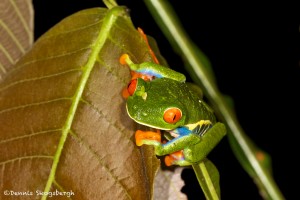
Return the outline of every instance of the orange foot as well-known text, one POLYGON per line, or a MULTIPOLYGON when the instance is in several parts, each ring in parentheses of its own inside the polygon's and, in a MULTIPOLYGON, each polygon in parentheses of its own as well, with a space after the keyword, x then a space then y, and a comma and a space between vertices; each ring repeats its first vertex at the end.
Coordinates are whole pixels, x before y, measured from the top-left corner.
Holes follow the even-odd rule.
POLYGON ((156 141, 160 143, 161 143, 161 134, 159 130, 158 131, 158 132, 149 131, 145 131, 137 130, 135 134, 136 144, 138 146, 142 146, 143 144, 143 140, 147 140, 156 141))
MULTIPOLYGON (((149 81, 153 79, 155 77, 145 74, 139 73, 134 71, 130 71, 131 75, 131 81, 128 85, 126 89, 125 87, 122 91, 122 95, 124 99, 126 99, 130 96, 132 96, 135 90, 136 83, 136 81, 134 85, 132 85, 132 82, 136 80, 137 78, 141 78, 146 81, 149 81)), ((131 64, 133 62, 130 59, 128 54, 122 54, 119 59, 120 64, 125 65, 131 64)))
POLYGON ((176 163, 176 161, 184 159, 183 150, 179 150, 181 151, 178 151, 168 155, 169 156, 165 156, 165 164, 166 166, 170 166, 176 163))

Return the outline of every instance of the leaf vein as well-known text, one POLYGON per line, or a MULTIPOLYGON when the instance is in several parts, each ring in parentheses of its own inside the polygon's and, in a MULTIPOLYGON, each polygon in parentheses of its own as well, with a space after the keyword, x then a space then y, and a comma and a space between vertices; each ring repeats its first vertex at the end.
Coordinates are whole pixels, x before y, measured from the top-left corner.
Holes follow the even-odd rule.
POLYGON ((117 183, 121 189, 125 191, 126 195, 131 199, 131 198, 126 188, 118 179, 109 168, 109 167, 104 164, 100 156, 98 155, 96 151, 92 149, 92 147, 88 144, 81 138, 71 130, 70 129, 70 133, 73 138, 84 147, 91 152, 94 157, 98 160, 100 165, 105 169, 110 176, 114 179, 115 183, 117 183))
MULTIPOLYGON (((122 132, 125 133, 125 130, 127 129, 123 129, 116 125, 116 124, 109 120, 107 116, 103 114, 103 112, 99 110, 91 103, 83 99, 81 99, 82 102, 89 106, 107 121, 111 126, 115 127, 118 131, 118 132, 122 132)), ((131 142, 133 141, 129 138, 131 137, 123 137, 127 140, 131 142)), ((122 136, 127 135, 127 134, 122 134, 122 136)))
POLYGON ((63 100, 69 100, 72 98, 63 97, 62 98, 58 98, 50 100, 39 102, 32 103, 30 104, 21 105, 9 108, 8 108, 1 110, 0 111, 0 115, 4 113, 9 112, 15 110, 21 109, 34 106, 38 106, 44 104, 51 103, 63 100))
MULTIPOLYGON (((6 72, 7 72, 5 67, 3 65, 1 61, 0 62, 0 69, 1 71, 0 72, 2 72, 2 74, 6 74, 6 72)), ((0 75, 0 81, 1 79, 1 73, 0 75)))
POLYGON ((108 72, 109 72, 114 76, 118 78, 124 85, 127 85, 128 81, 128 80, 123 77, 119 76, 115 73, 115 70, 112 70, 112 69, 109 65, 105 64, 103 60, 100 59, 96 60, 108 70, 108 72))
MULTIPOLYGON (((19 8, 16 6, 15 1, 11 1, 13 0, 10 1, 17 14, 18 17, 23 25, 26 32, 29 38, 29 44, 32 44, 33 42, 33 36, 32 31, 29 26, 29 24, 25 22, 24 17, 22 15, 23 12, 20 12, 19 8)), ((29 2, 28 0, 24 0, 27 2, 28 8, 29 8, 31 13, 33 13, 32 8, 32 6, 28 4, 29 2)))
POLYGON ((0 19, 0 27, 1 25, 4 29, 12 39, 15 43, 19 49, 24 55, 25 51, 25 50, 18 40, 16 36, 14 34, 12 30, 0 19))
POLYGON ((0 141, 0 145, 1 144, 14 141, 17 140, 26 138, 31 137, 32 137, 43 134, 48 133, 59 131, 61 131, 61 129, 51 129, 53 130, 48 130, 36 132, 33 132, 29 134, 18 136, 3 140, 0 141))
POLYGON ((42 40, 47 40, 53 37, 54 37, 70 33, 74 33, 75 35, 75 32, 86 29, 93 26, 99 25, 103 20, 100 20, 94 23, 83 26, 79 28, 75 28, 67 31, 62 31, 56 34, 54 34, 43 36, 42 40))
MULTIPOLYGON (((67 191, 55 180, 54 179, 53 183, 60 191, 65 192, 67 191)), ((63 196, 66 197, 69 199, 73 199, 69 196, 63 196)))
POLYGON ((2 50, 2 51, 12 65, 13 64, 15 63, 14 59, 10 56, 9 52, 4 48, 2 44, 0 44, 0 50, 2 50))
POLYGON ((19 157, 12 159, 7 160, 0 162, 0 165, 5 165, 9 163, 12 163, 16 161, 20 161, 26 159, 36 159, 40 158, 49 159, 53 159, 53 156, 41 155, 33 155, 31 156, 25 156, 19 157))
POLYGON ((20 84, 27 82, 40 80, 44 79, 51 78, 62 75, 64 75, 71 72, 77 71, 81 71, 81 69, 77 69, 75 68, 73 69, 72 69, 64 71, 57 73, 47 75, 38 77, 33 77, 33 78, 17 80, 17 81, 10 83, 9 84, 4 86, 5 87, 0 88, 0 92, 1 92, 12 87, 17 85, 20 84))
POLYGON ((61 58, 65 56, 72 56, 74 54, 78 53, 78 52, 87 50, 92 47, 90 46, 86 46, 88 47, 84 47, 73 51, 70 51, 66 53, 55 55, 47 57, 44 57, 40 59, 36 59, 28 62, 23 63, 19 65, 18 65, 11 70, 11 72, 14 71, 18 70, 28 65, 38 63, 36 62, 44 61, 48 61, 54 59, 61 58))

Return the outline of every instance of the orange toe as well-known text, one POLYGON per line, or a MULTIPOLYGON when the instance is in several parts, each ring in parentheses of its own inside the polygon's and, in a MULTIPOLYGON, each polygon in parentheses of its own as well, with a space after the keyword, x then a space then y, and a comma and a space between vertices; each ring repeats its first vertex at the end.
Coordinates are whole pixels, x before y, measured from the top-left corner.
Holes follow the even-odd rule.
POLYGON ((143 140, 151 140, 159 142, 161 142, 161 134, 156 132, 149 131, 145 131, 137 130, 135 134, 136 145, 139 146, 143 145, 143 140))
POLYGON ((130 58, 129 57, 129 55, 127 54, 122 54, 120 58, 119 57, 119 61, 122 65, 126 65, 127 64, 126 59, 130 58))
POLYGON ((180 160, 184 158, 183 153, 183 151, 181 150, 176 152, 175 152, 167 156, 165 156, 165 160, 164 158, 165 164, 166 166, 170 166, 174 164, 174 162, 177 162, 175 161, 180 160))
POLYGON ((174 164, 172 163, 176 160, 171 156, 165 156, 164 161, 165 161, 165 165, 168 166, 170 166, 174 164))

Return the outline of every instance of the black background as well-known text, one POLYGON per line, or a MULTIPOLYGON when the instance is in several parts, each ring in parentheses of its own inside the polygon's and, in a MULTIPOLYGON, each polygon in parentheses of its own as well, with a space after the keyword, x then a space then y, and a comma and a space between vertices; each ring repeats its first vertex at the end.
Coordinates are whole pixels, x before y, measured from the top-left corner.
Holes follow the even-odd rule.
MULTIPOLYGON (((296 5, 269 4, 265 5, 252 3, 232 4, 199 2, 196 6, 194 1, 171 1, 188 34, 195 43, 208 57, 212 64, 221 92, 231 96, 234 100, 237 116, 241 125, 245 131, 255 142, 260 147, 272 156, 274 178, 287 200, 294 199, 297 193, 296 187, 299 181, 298 177, 299 171, 297 147, 299 131, 299 74, 299 16, 296 5)), ((224 139, 220 144, 209 156, 219 170, 221 177, 220 181, 222 195, 222 199, 262 199, 253 181, 240 166, 229 147, 227 139, 224 139)), ((35 39, 65 17, 85 8, 104 6, 100 0, 33 0, 35 8, 35 39)), ((156 40, 162 53, 172 68, 187 74, 182 67, 182 60, 177 56, 149 13, 143 1, 118 0, 119 5, 126 5, 131 11, 131 18, 136 27, 140 27, 149 35, 153 36, 156 40)), ((186 183, 182 191, 186 193, 190 199, 198 199, 203 196, 192 170, 185 170, 182 175, 186 183)))

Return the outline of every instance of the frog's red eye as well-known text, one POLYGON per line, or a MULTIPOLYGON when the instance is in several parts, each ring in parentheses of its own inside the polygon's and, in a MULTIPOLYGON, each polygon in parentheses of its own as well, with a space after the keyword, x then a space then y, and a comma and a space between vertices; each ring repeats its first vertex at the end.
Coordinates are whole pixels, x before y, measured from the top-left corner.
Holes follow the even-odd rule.
POLYGON ((136 89, 137 84, 137 80, 136 79, 132 79, 134 80, 130 80, 132 81, 129 83, 127 88, 128 92, 130 95, 131 97, 133 95, 136 89))
POLYGON ((182 115, 182 113, 180 109, 176 108, 167 108, 169 109, 165 110, 163 117, 164 121, 166 121, 168 123, 173 124, 177 122, 181 119, 182 115))

